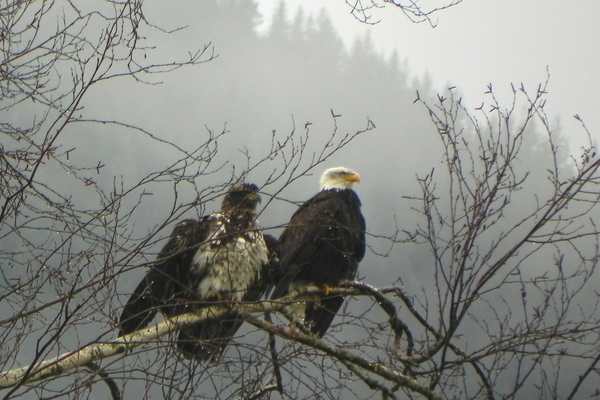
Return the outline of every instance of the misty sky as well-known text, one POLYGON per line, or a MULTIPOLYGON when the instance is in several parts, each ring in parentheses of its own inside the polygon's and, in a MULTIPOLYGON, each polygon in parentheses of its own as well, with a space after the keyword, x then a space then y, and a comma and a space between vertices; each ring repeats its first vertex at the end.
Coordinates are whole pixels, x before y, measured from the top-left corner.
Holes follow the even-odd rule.
MULTIPOLYGON (((341 117, 337 121, 340 132, 354 132, 365 127, 368 117, 378 128, 361 136, 322 166, 347 165, 361 173, 364 182, 356 189, 363 201, 371 249, 358 274, 373 285, 386 285, 399 278, 409 293, 432 292, 430 251, 424 246, 397 245, 386 259, 375 254, 389 251, 389 242, 375 236, 392 234, 396 229, 411 230, 420 222, 418 213, 410 210, 416 205, 402 196, 419 195, 416 179, 441 166, 441 149, 437 134, 422 106, 414 103, 417 89, 426 98, 432 98, 449 83, 456 86, 469 104, 479 105, 489 81, 499 88, 522 82, 533 91, 546 77, 546 65, 551 69, 550 100, 562 105, 554 108, 565 126, 576 128, 570 117, 572 113, 590 114, 589 125, 592 131, 596 123, 591 111, 594 86, 591 76, 592 60, 574 62, 572 41, 551 27, 548 15, 561 10, 529 11, 531 22, 514 5, 502 7, 467 2, 440 14, 438 28, 409 24, 395 9, 380 12, 381 23, 374 27, 361 26, 350 14, 342 1, 325 14, 312 2, 306 2, 307 11, 299 11, 293 2, 277 3, 273 14, 265 17, 250 2, 184 2, 176 8, 164 3, 153 4, 145 14, 152 22, 168 28, 187 25, 186 29, 160 39, 169 55, 210 42, 219 56, 208 64, 162 76, 162 86, 142 88, 106 106, 113 116, 126 109, 125 119, 147 126, 172 141, 188 144, 201 139, 208 128, 219 132, 225 125, 229 131, 218 159, 242 167, 239 150, 243 147, 260 156, 274 129, 279 136, 308 125, 315 150, 333 131, 332 110, 341 117), (548 34, 560 37, 562 41, 548 40, 548 34), (580 95, 570 96, 573 86, 580 95)), ((529 191, 543 195, 544 168, 542 151, 534 142, 528 142, 531 147, 518 166, 541 177, 529 179, 529 191)), ((297 182, 281 195, 300 202, 316 193, 318 177, 313 175, 297 182)), ((294 207, 274 202, 261 217, 262 226, 277 226, 287 221, 294 207)), ((125 153, 122 158, 134 168, 154 167, 163 157, 136 144, 135 162, 125 153)), ((135 286, 140 275, 131 274, 118 282, 123 293, 135 286)), ((266 164, 247 178, 260 184, 272 166, 266 164)), ((525 202, 512 210, 514 218, 530 210, 525 202)), ((348 312, 357 312, 362 305, 353 302, 348 312)), ((529 272, 533 275, 545 273, 545 261, 540 269, 529 272)), ((217 181, 229 175, 225 173, 206 178, 217 181)), ((161 211, 154 205, 154 217, 160 221, 161 211)), ((585 24, 578 20, 569 35, 585 24)), ((273 193, 278 187, 266 188, 264 192, 273 193)), ((599 54, 589 49, 589 58, 599 54)), ((509 96, 500 99, 511 105, 509 96)), ((496 233, 504 227, 499 222, 496 233)))
MULTIPOLYGON (((156 51, 148 50, 148 61, 166 62, 208 45, 217 57, 205 64, 145 78, 158 85, 142 85, 126 78, 94 85, 85 98, 81 112, 85 118, 121 122, 146 129, 155 136, 192 150, 214 133, 226 130, 214 163, 224 167, 212 175, 197 177, 198 187, 221 184, 245 169, 245 150, 256 161, 267 154, 274 131, 276 140, 282 140, 294 130, 298 136, 308 130, 308 152, 319 151, 336 129, 341 136, 364 129, 371 120, 376 129, 360 135, 329 160, 282 191, 259 218, 264 227, 279 227, 288 221, 295 207, 287 201, 302 202, 318 191, 318 174, 327 167, 342 165, 356 169, 364 180, 356 189, 363 202, 370 249, 358 272, 360 279, 377 286, 400 283, 410 295, 421 296, 432 291, 430 248, 411 244, 392 244, 382 237, 400 230, 412 231, 422 221, 417 202, 405 198, 420 195, 417 178, 443 169, 443 151, 437 132, 423 106, 415 102, 417 89, 424 100, 435 101, 435 94, 451 84, 474 107, 487 99, 483 92, 491 81, 509 107, 508 89, 511 82, 533 90, 546 79, 546 66, 551 73, 547 111, 562 135, 557 139, 561 161, 568 160, 567 146, 577 150, 582 131, 571 116, 576 113, 582 116, 593 134, 600 132, 600 119, 596 110, 596 89, 600 84, 597 69, 600 53, 600 33, 596 27, 600 4, 588 2, 585 7, 558 0, 507 1, 469 0, 434 16, 438 27, 410 23, 399 11, 388 6, 372 13, 381 22, 374 26, 362 25, 351 16, 344 0, 233 1, 185 0, 175 2, 147 1, 144 14, 148 21, 173 33, 148 28, 142 32, 156 51)), ((70 162, 91 166, 90 175, 102 190, 110 191, 116 181, 127 189, 151 171, 159 171, 177 160, 177 153, 138 132, 113 125, 89 124, 84 128, 74 123, 62 134, 60 146, 76 148, 70 162), (99 174, 92 168, 100 162, 105 165, 99 174)), ((172 184, 166 178, 134 209, 126 227, 137 239, 168 219, 173 204, 193 201, 195 192, 182 190, 176 200, 172 184)), ((531 173, 526 190, 515 194, 511 217, 517 219, 535 206, 528 197, 533 193, 541 199, 553 189, 545 185, 548 150, 533 133, 526 141, 523 157, 516 164, 517 170, 531 173)), ((120 276, 111 310, 113 319, 145 271, 144 267, 120 276)), ((264 163, 246 178, 262 186, 278 164, 264 163)), ((46 168, 39 176, 70 191, 69 182, 60 183, 64 172, 46 168)), ((73 334, 82 344, 98 338, 96 323, 73 334)), ((552 258, 544 252, 528 273, 532 276, 544 273, 552 258)), ((203 209, 188 211, 187 218, 214 211, 218 202, 208 202, 203 209)), ((126 393, 135 395, 144 383, 130 381, 126 393)), ((351 302, 348 313, 360 313, 365 303, 351 302)), ((73 200, 85 203, 89 199, 84 191, 73 193, 73 200)), ((277 183, 264 187, 265 197, 281 189, 277 183)), ((157 241, 147 255, 149 261, 165 242, 157 241)), ((14 120, 30 118, 27 110, 11 115, 14 120)), ((112 337, 110 321, 106 319, 104 338, 112 337)), ((503 219, 490 236, 512 223, 503 219)), ((116 361, 131 368, 138 358, 116 361)), ((169 224, 156 237, 167 237, 172 228, 169 224)), ((439 188, 442 194, 446 184, 440 177, 439 188)), ((344 331, 336 337, 342 340, 351 333, 344 331)), ((1 246, 19 245, 6 240, 1 246)))
MULTIPOLYGON (((508 107, 511 99, 507 95, 511 82, 522 82, 533 91, 546 77, 546 66, 550 66, 551 78, 548 103, 561 102, 565 110, 549 107, 550 120, 560 116, 565 137, 577 141, 582 131, 570 116, 575 113, 582 115, 594 133, 594 115, 591 111, 594 84, 585 83, 584 77, 592 77, 593 62, 575 62, 575 56, 561 56, 573 52, 573 38, 583 34, 585 23, 576 23, 566 36, 551 26, 551 15, 559 13, 566 22, 571 14, 559 9, 560 1, 539 2, 539 12, 529 11, 530 19, 527 24, 516 2, 500 7, 488 2, 466 2, 437 14, 438 25, 434 30, 426 24, 411 24, 394 8, 373 11, 382 22, 374 26, 365 26, 353 18, 344 2, 330 2, 326 13, 319 2, 281 2, 244 3, 207 1, 202 3, 182 2, 177 9, 160 3, 151 4, 145 14, 150 21, 168 29, 185 26, 184 30, 165 36, 149 37, 163 43, 158 53, 164 57, 175 56, 210 43, 218 57, 206 64, 161 76, 162 86, 134 87, 123 96, 110 102, 103 101, 107 93, 96 91, 103 107, 90 111, 102 117, 123 118, 133 124, 140 124, 168 139, 189 145, 203 138, 207 129, 221 131, 225 127, 230 131, 221 147, 220 160, 234 165, 242 146, 260 156, 273 129, 281 136, 309 123, 315 148, 333 132, 332 110, 343 117, 337 120, 340 132, 353 132, 363 128, 370 117, 377 129, 358 138, 323 167, 340 164, 350 166, 361 173, 365 179, 358 189, 373 234, 391 233, 398 224, 379 210, 389 209, 389 199, 398 199, 390 214, 406 217, 412 204, 400 198, 417 193, 416 176, 423 176, 439 165, 441 154, 435 131, 423 107, 413 103, 417 89, 425 98, 443 90, 446 82, 455 85, 468 104, 478 105, 485 99, 486 85, 491 81, 508 107), (575 87, 587 101, 572 102, 565 87, 575 87)), ((125 163, 134 170, 155 167, 160 156, 134 145, 135 158, 128 157, 128 148, 124 145, 121 160, 113 165, 118 169, 125 163)), ((316 191, 318 178, 306 177, 283 194, 299 202, 316 191)), ((260 218, 267 227, 285 223, 288 214, 275 210, 260 218)), ((267 167, 249 176, 260 184, 267 167)), ((373 245, 381 252, 386 246, 374 240, 373 245)), ((600 52, 588 51, 586 57, 596 57, 600 52)), ((123 135, 127 143, 136 143, 129 135, 123 135)), ((212 177, 216 182, 228 175, 224 174, 212 177)), ((599 45, 589 38, 590 47, 599 45)))
MULTIPOLYGON (((473 104, 481 103, 488 83, 492 83, 495 89, 508 96, 509 83, 525 84, 527 88, 534 88, 546 79, 548 69, 550 73, 549 100, 546 108, 550 115, 560 117, 565 129, 577 129, 578 124, 571 116, 579 113, 593 133, 600 131, 600 117, 597 112, 600 54, 600 32, 597 28, 597 17, 600 13, 600 2, 573 3, 560 0, 505 1, 483 0, 466 0, 456 6, 432 15, 437 26, 434 30, 428 23, 412 24, 399 10, 388 4, 372 12, 373 21, 380 21, 374 26, 358 24, 344 1, 284 0, 292 16, 300 7, 305 14, 318 15, 325 11, 349 48, 357 36, 370 35, 379 51, 388 55, 396 51, 407 61, 411 76, 421 77, 428 73, 438 90, 450 85, 457 85, 473 104)), ((257 3, 265 16, 262 27, 268 27, 273 10, 279 4, 280 0, 262 0, 257 3)), ((423 7, 445 3, 438 1, 421 1, 423 7)))

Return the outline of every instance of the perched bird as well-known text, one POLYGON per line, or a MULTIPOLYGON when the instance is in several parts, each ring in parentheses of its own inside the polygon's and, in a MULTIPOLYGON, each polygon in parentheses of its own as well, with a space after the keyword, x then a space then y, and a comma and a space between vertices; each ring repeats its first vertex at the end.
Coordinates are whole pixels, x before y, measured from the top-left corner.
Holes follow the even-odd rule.
POLYGON ((341 280, 353 280, 356 276, 358 265, 365 254, 365 221, 360 209, 361 203, 356 193, 351 189, 354 184, 360 182, 360 176, 351 169, 343 167, 329 168, 322 174, 319 193, 306 202, 296 211, 279 239, 281 256, 281 276, 270 298, 277 299, 302 286, 315 285, 323 287, 324 297, 318 300, 312 299, 303 299, 298 305, 304 312, 304 322, 313 333, 321 337, 325 334, 345 299, 339 296, 327 297, 327 287, 338 285, 341 280))
MULTIPOLYGON (((190 219, 180 222, 174 229, 169 241, 162 250, 156 261, 132 294, 121 315, 119 337, 146 327, 160 310, 167 318, 220 303, 258 301, 273 284, 271 280, 278 266, 278 244, 275 238, 262 234, 257 222, 256 208, 260 200, 257 186, 250 184, 235 184, 224 197, 220 212, 203 217, 200 221, 190 219)), ((231 311, 213 319, 180 329, 177 345, 184 355, 203 361, 215 361, 224 350, 243 321, 235 312, 231 311)))

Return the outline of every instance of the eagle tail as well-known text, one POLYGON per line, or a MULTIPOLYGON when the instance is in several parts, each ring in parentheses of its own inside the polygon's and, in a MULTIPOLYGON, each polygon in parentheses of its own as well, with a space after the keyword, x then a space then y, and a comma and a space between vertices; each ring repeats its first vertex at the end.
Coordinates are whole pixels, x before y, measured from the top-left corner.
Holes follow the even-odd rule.
POLYGON ((320 337, 323 337, 332 323, 337 313, 343 304, 345 299, 342 297, 334 297, 332 298, 324 299, 319 301, 307 303, 305 317, 305 323, 310 329, 312 333, 320 337))
POLYGON ((243 319, 233 313, 225 317, 204 321, 201 323, 184 328, 180 331, 177 343, 178 348, 186 357, 201 361, 216 362, 229 344, 236 332, 242 325, 243 319))

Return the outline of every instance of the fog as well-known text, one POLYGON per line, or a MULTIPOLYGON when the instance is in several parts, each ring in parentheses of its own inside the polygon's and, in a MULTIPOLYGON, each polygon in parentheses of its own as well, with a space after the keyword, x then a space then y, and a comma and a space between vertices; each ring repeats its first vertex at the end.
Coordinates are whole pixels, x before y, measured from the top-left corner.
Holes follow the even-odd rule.
MULTIPOLYGON (((90 169, 86 172, 96 184, 83 190, 64 179, 69 172, 49 166, 40 172, 40 178, 54 183, 80 205, 96 206, 92 192, 131 189, 148 175, 178 163, 178 147, 191 151, 220 134, 216 151, 205 171, 186 185, 168 184, 173 177, 135 189, 121 206, 132 211, 122 235, 136 241, 157 230, 145 252, 135 262, 153 260, 174 225, 168 220, 175 205, 191 204, 201 192, 200 206, 186 208, 177 218, 196 217, 217 210, 220 190, 233 178, 243 178, 260 186, 267 203, 260 216, 260 224, 277 236, 297 205, 318 191, 318 176, 326 167, 345 165, 360 173, 363 180, 356 190, 362 201, 368 232, 368 252, 359 269, 359 279, 375 286, 401 285, 409 296, 420 297, 419 308, 437 296, 432 275, 436 264, 429 247, 409 241, 409 234, 425 223, 418 199, 422 195, 418 179, 434 174, 438 196, 448 195, 449 182, 445 181, 444 147, 425 107, 416 98, 435 104, 437 97, 430 79, 414 72, 404 54, 382 55, 369 35, 359 37, 348 50, 326 14, 306 16, 301 9, 292 14, 280 3, 268 29, 256 30, 264 22, 254 1, 188 1, 173 2, 146 2, 145 18, 158 28, 146 28, 143 39, 157 49, 148 49, 148 60, 158 65, 205 48, 202 65, 174 69, 168 73, 144 75, 147 85, 125 78, 102 82, 92 87, 81 106, 82 119, 108 121, 104 124, 71 124, 60 138, 60 147, 73 150, 70 162, 90 169), (310 165, 312 152, 319 152, 335 132, 334 142, 367 128, 332 156, 286 187, 280 181, 269 183, 269 175, 282 169, 281 161, 264 162, 245 175, 246 166, 268 156, 273 140, 282 142, 291 134, 308 137, 306 158, 299 165, 304 168, 310 165), (203 193, 202 188, 216 188, 203 193), (174 144, 157 142, 155 138, 174 144)), ((527 130, 521 153, 515 163, 516 176, 527 177, 522 191, 514 193, 508 213, 481 236, 481 249, 498 245, 494 240, 536 209, 555 189, 548 185, 547 171, 554 166, 546 137, 533 126, 527 130)), ((113 320, 97 320, 69 335, 81 345, 98 337, 109 338, 122 306, 147 269, 140 267, 119 275, 115 283, 118 294, 100 311, 113 320)), ((514 266, 525 277, 547 276, 553 262, 553 252, 525 250, 534 254, 514 266)), ((474 313, 486 314, 490 303, 505 311, 521 303, 521 287, 511 286, 495 292, 474 313)), ((574 171, 574 163, 565 150, 570 144, 556 126, 556 143, 559 163, 567 176, 574 171)), ((487 343, 488 338, 469 332, 475 326, 467 324, 457 333, 468 337, 472 348, 487 343)), ((525 224, 499 246, 499 252, 508 250, 531 225, 525 224)), ((354 299, 346 311, 359 316, 372 306, 354 299)), ((135 398, 143 383, 128 381, 124 398, 135 398)), ((5 251, 19 246, 17 237, 8 237, 0 246, 5 251)), ((350 329, 335 332, 340 343, 354 335, 350 329)), ((521 318, 531 311, 524 308, 513 313, 510 318, 521 318)), ((591 242, 576 251, 584 253, 594 250, 591 242)), ((355 392, 367 395, 370 391, 356 383, 355 392)), ((131 368, 138 356, 119 362, 131 368)), ((29 361, 26 351, 18 359, 22 364, 29 361)), ((42 295, 52 299, 60 288, 42 295)), ((431 304, 430 315, 435 315, 438 306, 431 304)), ((466 138, 470 138, 469 125, 465 119, 466 138)), ((28 119, 27 111, 13 119, 28 119)), ((101 398, 102 392, 92 392, 91 398, 101 398)), ((461 98, 461 87, 455 88, 454 95, 461 98)), ((384 321, 383 313, 372 319, 384 321)), ((6 276, 19 276, 13 269, 6 276)), ((535 292, 528 297, 535 303, 535 292)), ((152 394, 162 397, 157 388, 152 394)))

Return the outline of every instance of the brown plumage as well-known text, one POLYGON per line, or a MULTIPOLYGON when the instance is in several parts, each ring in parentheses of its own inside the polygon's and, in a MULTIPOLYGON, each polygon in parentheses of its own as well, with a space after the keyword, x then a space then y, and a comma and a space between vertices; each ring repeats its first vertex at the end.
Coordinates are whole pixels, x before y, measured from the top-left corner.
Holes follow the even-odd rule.
MULTIPOLYGON (((271 276, 277 268, 277 241, 271 237, 266 237, 260 232, 256 219, 256 207, 260 200, 257 186, 250 184, 239 184, 233 186, 222 201, 221 212, 203 217, 200 221, 186 220, 178 224, 156 261, 131 296, 121 315, 119 336, 131 333, 148 325, 158 311, 170 317, 223 302, 258 301, 272 284, 271 276)), ((224 350, 243 322, 233 311, 218 318, 210 319, 180 330, 177 346, 187 356, 202 360, 215 360, 224 350)))
MULTIPOLYGON (((271 297, 276 299, 299 287, 308 285, 327 286, 337 286, 340 281, 355 279, 358 266, 365 254, 365 220, 360 210, 361 204, 359 198, 351 188, 353 184, 360 181, 360 175, 343 166, 326 170, 321 177, 321 191, 307 201, 296 211, 279 239, 281 256, 281 277, 271 297)), ((336 296, 299 304, 300 314, 304 313, 303 317, 306 325, 315 334, 322 337, 326 332, 344 301, 343 297, 336 296)))

